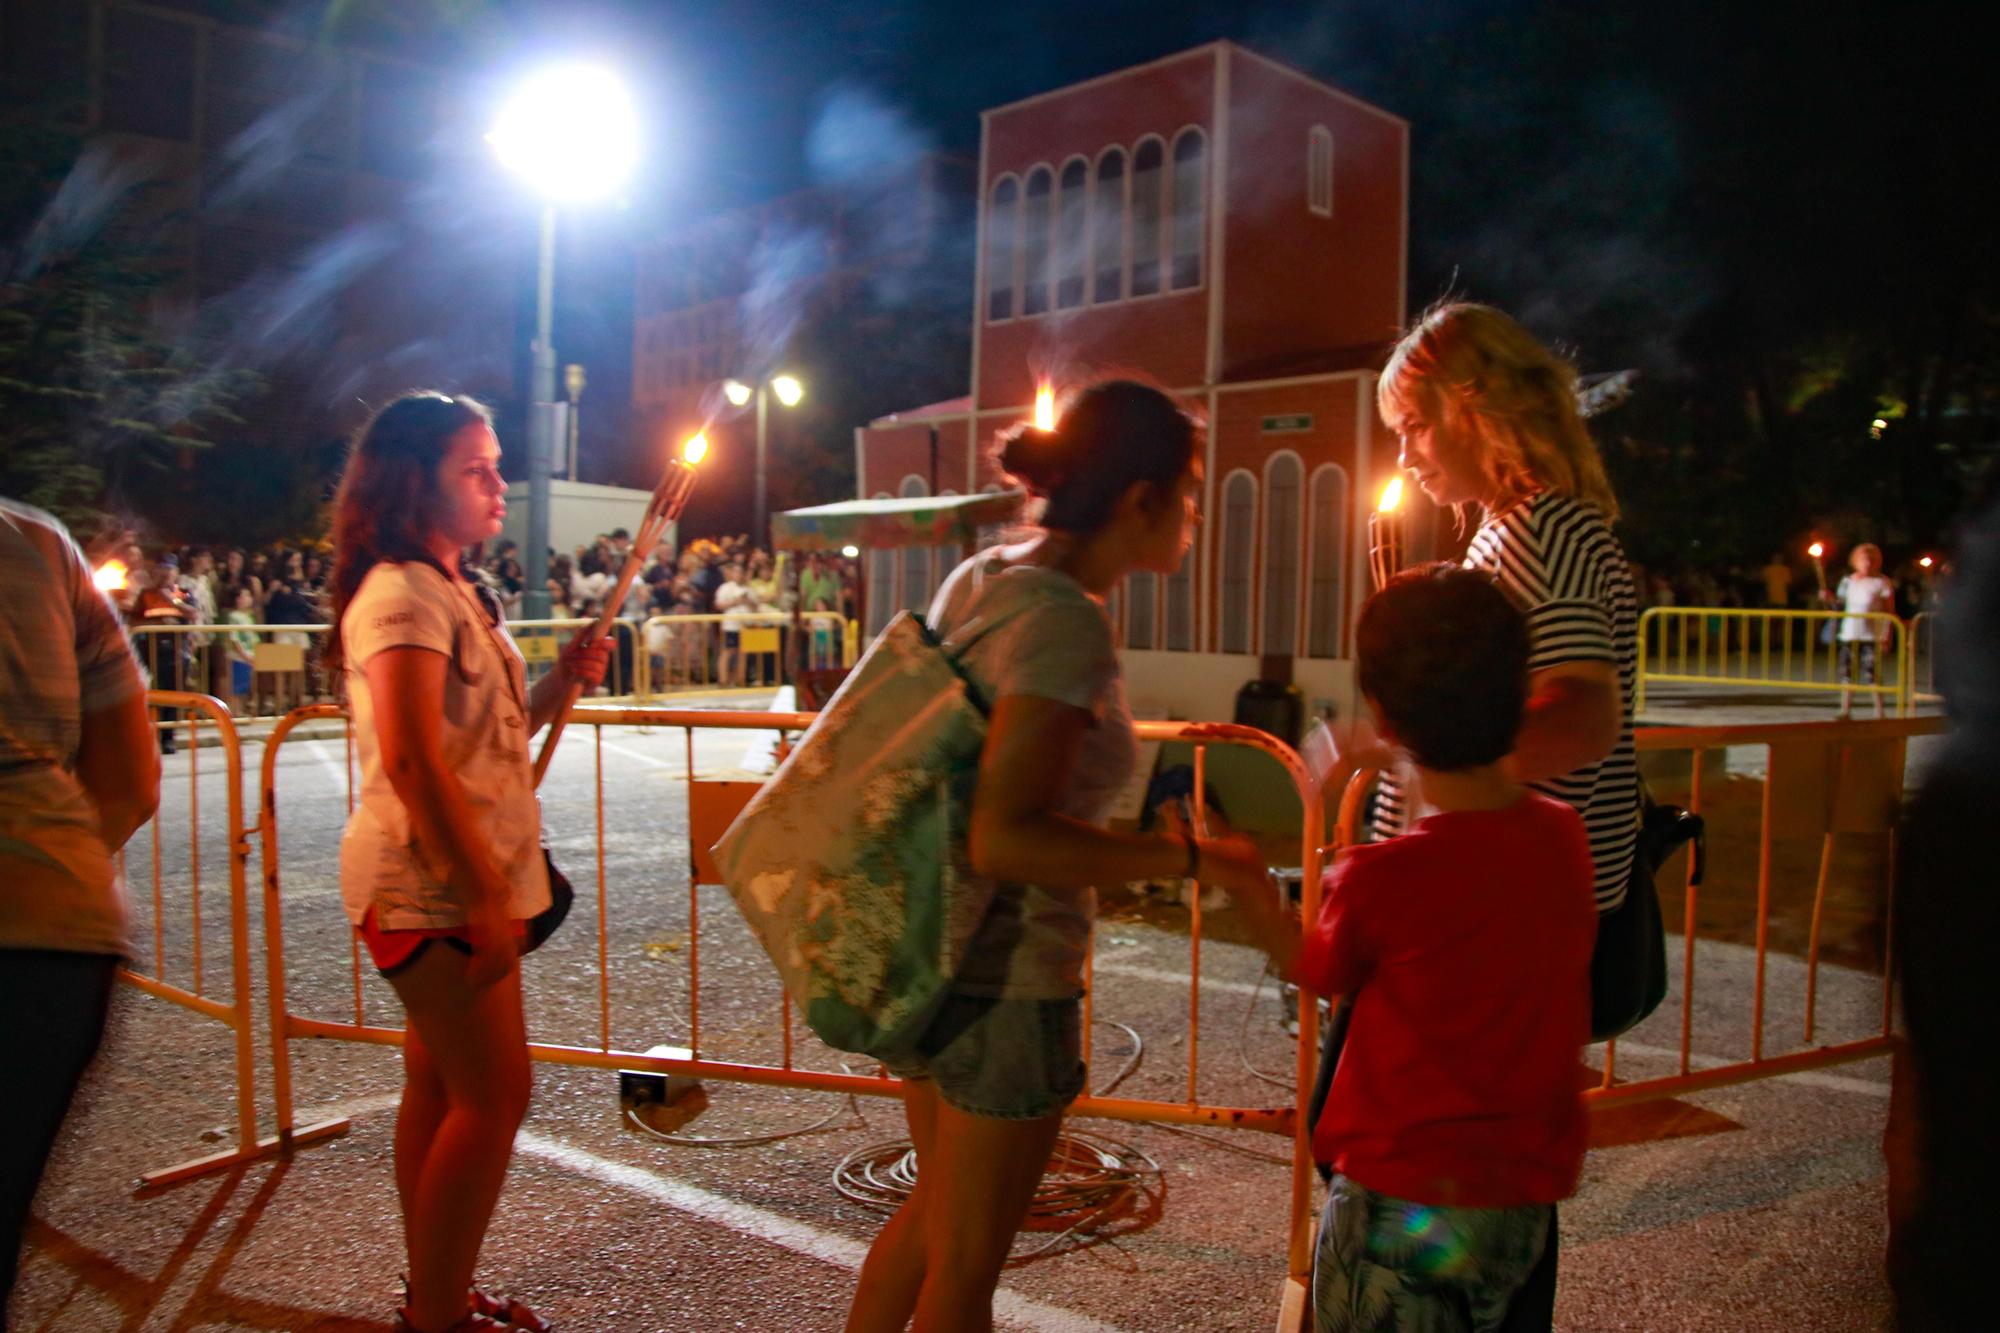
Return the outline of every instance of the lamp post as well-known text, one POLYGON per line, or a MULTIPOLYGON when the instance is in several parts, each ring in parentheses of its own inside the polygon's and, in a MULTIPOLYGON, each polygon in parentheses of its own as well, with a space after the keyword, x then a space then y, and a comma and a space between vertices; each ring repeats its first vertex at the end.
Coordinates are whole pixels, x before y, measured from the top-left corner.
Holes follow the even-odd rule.
POLYGON ((587 373, 582 364, 571 364, 564 367, 564 385, 568 398, 567 425, 567 463, 565 478, 572 482, 578 481, 580 429, 580 397, 587 384, 587 373))
POLYGON ((768 396, 774 395, 785 408, 795 407, 804 397, 804 386, 794 375, 778 374, 760 382, 754 387, 734 379, 724 382, 724 394, 730 403, 739 408, 755 400, 755 506, 752 532, 755 541, 766 540, 767 506, 768 409, 768 396))
POLYGON ((546 619, 551 606, 547 586, 550 515, 550 481, 555 451, 563 442, 557 419, 563 407, 556 400, 556 357, 552 339, 556 205, 589 201, 614 192, 629 176, 638 156, 638 129, 631 100, 621 81, 606 69, 585 65, 559 65, 528 77, 503 107, 487 138, 500 162, 527 182, 542 198, 539 234, 536 331, 532 346, 528 462, 529 504, 525 558, 523 609, 526 619, 546 619))

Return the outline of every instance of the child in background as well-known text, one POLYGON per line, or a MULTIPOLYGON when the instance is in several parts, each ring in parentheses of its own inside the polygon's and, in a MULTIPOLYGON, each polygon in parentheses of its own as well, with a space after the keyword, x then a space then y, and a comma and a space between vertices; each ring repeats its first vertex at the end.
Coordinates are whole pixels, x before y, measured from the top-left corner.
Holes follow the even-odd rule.
MULTIPOLYGON (((226 633, 227 649, 230 666, 230 681, 233 694, 239 697, 247 696, 252 689, 255 650, 258 636, 250 629, 235 629, 226 633)), ((228 590, 228 608, 224 614, 224 622, 236 626, 254 626, 256 622, 254 590, 246 583, 228 590)))
MULTIPOLYGON (((1833 593, 1823 595, 1830 604, 1839 604, 1846 613, 1839 622, 1838 639, 1837 676, 1841 686, 1838 718, 1846 721, 1851 715, 1851 687, 1858 658, 1862 684, 1872 686, 1878 683, 1877 656, 1887 636, 1887 623, 1866 618, 1870 612, 1895 612, 1894 584, 1880 573, 1882 558, 1880 548, 1872 543, 1861 543, 1850 552, 1850 574, 1842 578, 1833 593)), ((1883 694, 1873 694, 1876 718, 1885 716, 1883 694)))
MULTIPOLYGON (((1351 1027, 1314 1140, 1315 1156, 1334 1167, 1314 1258, 1315 1329, 1499 1329, 1511 1299, 1542 1258, 1553 1205, 1575 1189, 1587 1140, 1575 1072, 1590 1022, 1590 965, 1596 929, 1592 859, 1582 819, 1571 807, 1516 783, 1506 767, 1525 713, 1529 648, 1527 622, 1488 578, 1439 563, 1400 574, 1364 605, 1357 631, 1358 680, 1386 743, 1408 754, 1430 811, 1406 835, 1346 850, 1327 875, 1321 919, 1305 932, 1297 981, 1315 994, 1355 996, 1351 1027)), ((1341 767, 1388 762, 1349 745, 1341 767)))

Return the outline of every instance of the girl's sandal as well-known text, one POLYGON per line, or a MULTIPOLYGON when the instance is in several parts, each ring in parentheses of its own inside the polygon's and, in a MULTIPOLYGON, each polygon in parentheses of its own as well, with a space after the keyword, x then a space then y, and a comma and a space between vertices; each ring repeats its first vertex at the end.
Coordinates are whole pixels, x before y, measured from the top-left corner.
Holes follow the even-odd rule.
POLYGON ((553 1333, 554 1326, 523 1303, 510 1297, 495 1297, 475 1287, 470 1292, 472 1310, 476 1314, 498 1321, 520 1333, 553 1333))
MULTIPOLYGON (((513 1333, 514 1326, 474 1311, 439 1333, 513 1333)), ((417 1333, 416 1326, 409 1321, 407 1307, 398 1307, 396 1327, 399 1333, 417 1333)))

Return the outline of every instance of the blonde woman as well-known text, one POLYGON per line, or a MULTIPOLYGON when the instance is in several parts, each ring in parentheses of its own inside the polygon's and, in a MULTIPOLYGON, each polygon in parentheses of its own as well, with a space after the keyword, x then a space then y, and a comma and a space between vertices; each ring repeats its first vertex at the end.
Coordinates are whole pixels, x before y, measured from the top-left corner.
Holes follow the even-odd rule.
MULTIPOLYGON (((1600 925, 1593 979, 1594 1027, 1642 1009, 1640 978, 1605 966, 1606 960, 1630 956, 1615 937, 1634 914, 1619 913, 1635 870, 1641 800, 1632 739, 1637 607, 1630 566, 1610 527, 1620 513, 1601 460, 1577 410, 1576 371, 1502 311, 1474 303, 1446 303, 1429 310, 1397 345, 1378 385, 1378 409, 1401 440, 1399 462, 1432 501, 1478 519, 1464 565, 1488 575, 1529 620, 1530 702, 1510 764, 1512 777, 1577 809, 1588 831, 1600 925)), ((1556 1237, 1553 1219, 1542 1267, 1517 1299, 1507 1329, 1548 1328, 1553 1312, 1556 1237)), ((1377 834, 1402 831, 1411 795, 1386 782, 1377 834)))

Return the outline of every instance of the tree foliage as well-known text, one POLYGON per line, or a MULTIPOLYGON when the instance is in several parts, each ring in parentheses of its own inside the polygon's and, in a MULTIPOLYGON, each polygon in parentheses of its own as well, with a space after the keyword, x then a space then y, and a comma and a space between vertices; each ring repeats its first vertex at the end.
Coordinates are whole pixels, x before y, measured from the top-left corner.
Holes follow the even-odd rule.
POLYGON ((206 370, 161 321, 172 306, 176 273, 168 243, 175 222, 155 198, 142 163, 122 156, 114 145, 86 140, 65 108, 44 105, 13 108, 0 124, 0 425, 0 492, 47 509, 83 531, 118 516, 195 451, 210 447, 217 429, 238 422, 233 408, 257 383, 247 372, 206 370))

